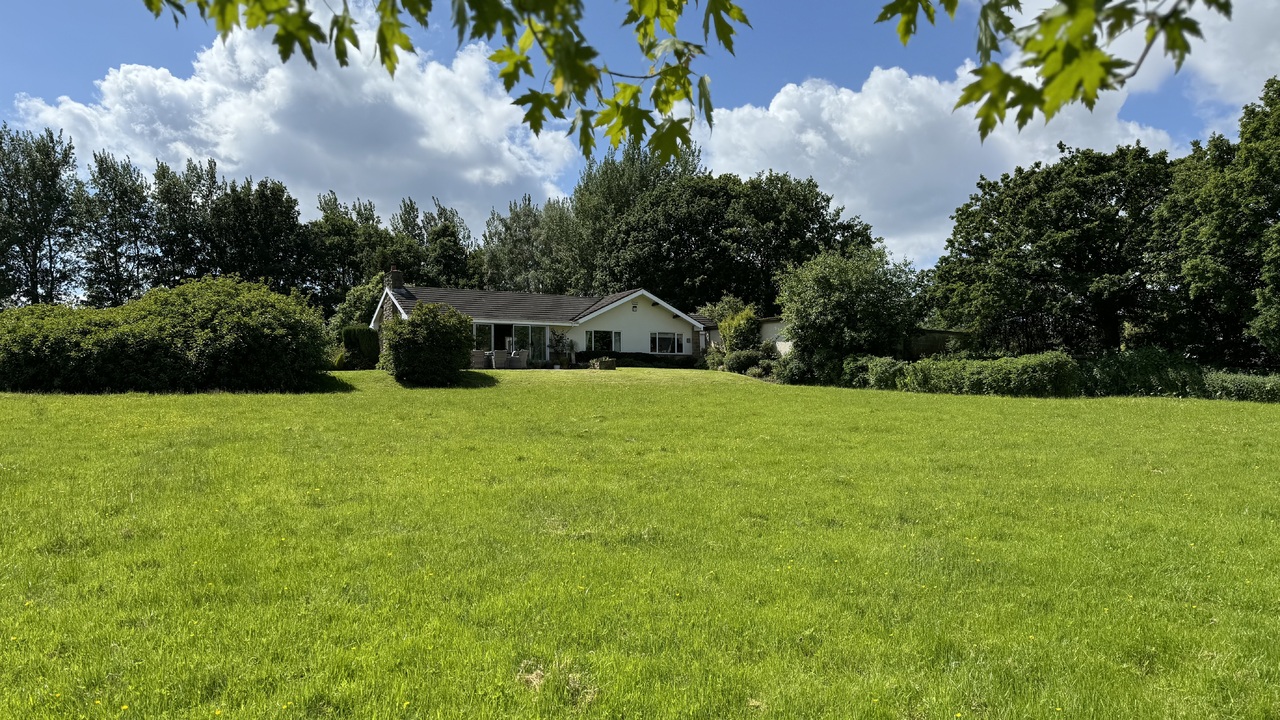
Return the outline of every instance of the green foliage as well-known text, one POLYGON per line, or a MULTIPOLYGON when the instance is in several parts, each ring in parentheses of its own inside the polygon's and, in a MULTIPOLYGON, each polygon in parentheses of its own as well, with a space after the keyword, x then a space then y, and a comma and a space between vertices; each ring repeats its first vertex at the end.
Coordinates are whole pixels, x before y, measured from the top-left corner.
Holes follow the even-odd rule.
POLYGON ((981 348, 1015 355, 1057 349, 1080 354, 1120 348, 1125 339, 1125 326, 1147 328, 1167 313, 1176 288, 1166 286, 1165 257, 1151 233, 1153 213, 1167 193, 1171 177, 1167 156, 1136 145, 1105 153, 1061 147, 1062 157, 1051 165, 1038 164, 1002 176, 998 181, 980 179, 977 193, 956 211, 954 228, 934 271, 931 298, 946 325, 970 331, 981 348))
POLYGON ((708 369, 713 370, 719 370, 723 368, 726 352, 725 354, 724 348, 717 344, 707 347, 705 354, 705 363, 708 369))
POLYGON ((379 332, 366 325, 352 325, 344 328, 341 333, 341 339, 343 350, 340 369, 345 370, 365 370, 375 368, 379 359, 380 351, 379 332))
POLYGON ((367 326, 372 322, 374 313, 385 288, 385 273, 378 272, 368 281, 350 289, 341 303, 337 307, 328 322, 329 332, 336 342, 341 342, 344 329, 352 325, 362 325, 367 326))
POLYGON ((757 348, 760 342, 760 322, 753 308, 749 306, 723 319, 718 325, 719 332, 726 352, 731 354, 737 351, 757 348))
POLYGON ((730 372, 741 374, 746 373, 748 369, 760 366, 765 357, 757 350, 751 349, 729 351, 725 356, 723 363, 726 370, 730 372))
POLYGON ((898 383, 900 389, 911 392, 1042 397, 1067 397, 1079 395, 1081 387, 1080 369, 1075 360, 1063 353, 1055 351, 1041 354, 985 360, 943 360, 927 358, 907 365, 898 383))
POLYGON ((291 391, 312 388, 327 363, 327 342, 318 313, 297 296, 280 296, 263 286, 230 279, 211 279, 187 283, 171 290, 158 289, 120 307, 97 310, 37 305, 0 312, 0 389, 14 391, 57 392, 188 391, 217 389, 239 391, 291 391))
POLYGON ((1122 395, 1188 397, 1202 396, 1205 391, 1204 372, 1197 364, 1181 355, 1157 347, 1143 347, 1135 349, 1108 353, 1081 362, 1083 394, 1093 396, 1111 396, 1122 395))
POLYGON ((919 300, 921 278, 907 261, 894 262, 882 247, 852 249, 848 254, 826 253, 781 274, 778 279, 782 314, 793 349, 789 354, 804 358, 803 365, 816 373, 816 379, 824 384, 838 384, 845 359, 853 354, 899 355, 907 338, 922 316, 922 306, 919 300))
POLYGON ((444 304, 421 303, 416 306, 407 320, 393 319, 382 324, 383 346, 378 368, 388 371, 399 383, 414 386, 439 387, 457 385, 463 381, 463 371, 470 366, 470 353, 474 343, 471 318, 444 304))
POLYGON ((810 385, 819 383, 819 377, 809 358, 793 351, 781 357, 775 364, 774 375, 780 383, 795 385, 810 385))
POLYGON ((867 358, 866 365, 866 387, 878 390, 898 390, 909 363, 892 358, 884 357, 867 358))
MULTIPOLYGON (((630 2, 621 21, 634 34, 637 67, 626 73, 611 69, 585 35, 584 4, 577 0, 531 0, 519 3, 496 0, 455 0, 448 15, 460 43, 469 38, 499 46, 490 56, 508 93, 526 80, 543 79, 527 86, 515 102, 525 108, 524 122, 536 133, 552 118, 573 121, 570 131, 588 157, 601 130, 614 146, 648 136, 650 146, 665 158, 692 144, 690 132, 695 117, 713 123, 710 77, 694 72, 693 63, 717 45, 732 55, 735 35, 750 24, 742 7, 730 0, 711 0, 694 4, 702 10, 700 43, 679 35, 688 4, 685 0, 630 2)), ((1105 0, 1058 2, 1038 14, 1028 27, 1015 28, 1014 15, 1023 11, 1019 0, 981 0, 975 36, 979 65, 973 72, 978 79, 965 88, 956 106, 977 104, 980 133, 984 138, 1014 109, 1020 129, 1039 112, 1050 119, 1065 105, 1079 101, 1092 109, 1100 91, 1122 87, 1157 45, 1180 66, 1191 51, 1190 38, 1201 36, 1199 22, 1191 16, 1197 4, 1230 18, 1232 0, 1105 0), (1146 43, 1138 56, 1121 56, 1113 42, 1129 32, 1144 31, 1146 43), (1004 50, 1021 59, 1021 66, 1035 71, 1031 81, 1004 69, 995 56, 1004 50)), ((271 28, 282 61, 299 52, 314 67, 316 45, 330 45, 338 64, 347 65, 352 48, 359 48, 356 21, 345 2, 325 29, 315 21, 308 0, 142 0, 156 17, 168 10, 176 22, 191 5, 225 37, 236 28, 271 28)), ((433 0, 376 0, 376 57, 394 75, 401 52, 414 52, 408 22, 428 29, 433 0)), ((916 33, 921 12, 932 25, 940 8, 954 18, 960 0, 890 0, 883 5, 876 22, 896 21, 897 35, 905 45, 916 33)))
POLYGON ((1207 372, 1204 376, 1204 396, 1209 398, 1268 403, 1280 403, 1280 375, 1256 375, 1222 372, 1207 372))
POLYGON ((60 131, 56 134, 47 128, 41 133, 11 131, 6 124, 0 124, 0 308, 19 303, 52 303, 68 301, 75 273, 77 206, 82 204, 83 185, 77 176, 74 146, 60 131))
POLYGON ((715 302, 707 303, 697 308, 696 312, 710 319, 718 325, 728 318, 748 309, 748 305, 738 298, 732 295, 727 295, 715 302))
POLYGON ((699 307, 730 295, 756 307, 762 313, 775 313, 778 307, 774 277, 782 268, 803 263, 823 252, 841 252, 873 245, 870 227, 857 217, 842 218, 843 208, 832 207, 832 198, 818 189, 815 182, 772 173, 745 180, 730 174, 716 176, 704 173, 676 178, 640 196, 604 237, 604 260, 599 271, 609 292, 643 286, 678 307, 699 307))

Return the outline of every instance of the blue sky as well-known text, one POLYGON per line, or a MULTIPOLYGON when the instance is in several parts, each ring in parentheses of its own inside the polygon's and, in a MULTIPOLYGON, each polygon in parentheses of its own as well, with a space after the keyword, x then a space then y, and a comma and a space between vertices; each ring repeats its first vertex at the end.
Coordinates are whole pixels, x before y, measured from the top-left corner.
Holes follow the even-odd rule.
MULTIPOLYGON (((417 36, 422 56, 392 82, 370 61, 342 70, 325 63, 315 72, 295 59, 285 69, 272 62, 266 36, 245 34, 224 45, 198 18, 175 26, 168 18, 153 19, 140 0, 47 0, 6 7, 7 37, 0 50, 0 118, 17 127, 65 127, 85 160, 95 148, 130 156, 141 166, 212 156, 228 174, 278 177, 293 189, 308 215, 315 194, 333 188, 344 198, 373 197, 386 215, 404 195, 423 200, 433 195, 461 209, 478 237, 489 209, 528 192, 537 201, 571 189, 581 164, 574 148, 555 132, 534 139, 525 133, 478 47, 458 48, 452 27, 443 26, 417 36)), ((963 76, 957 72, 972 54, 973 4, 966 1, 956 22, 941 20, 903 48, 890 25, 874 25, 878 2, 745 2, 754 27, 739 36, 736 58, 718 50, 700 66, 712 79, 718 119, 714 132, 700 135, 710 169, 747 175, 771 169, 812 176, 848 210, 869 220, 895 251, 930 265, 945 243, 949 213, 966 198, 979 174, 996 174, 1055 154, 1057 141, 1106 149, 1135 140, 1179 155, 1191 141, 1215 130, 1231 133, 1241 105, 1258 96, 1263 79, 1280 72, 1280 4, 1270 0, 1237 0, 1236 21, 1206 24, 1207 39, 1178 76, 1165 61, 1152 62, 1126 92, 1113 94, 1092 114, 1074 109, 1049 125, 1018 133, 1006 128, 986 143, 978 143, 968 110, 950 111, 963 76)), ((620 70, 628 70, 627 34, 616 29, 623 6, 599 1, 592 4, 588 30, 620 70)))

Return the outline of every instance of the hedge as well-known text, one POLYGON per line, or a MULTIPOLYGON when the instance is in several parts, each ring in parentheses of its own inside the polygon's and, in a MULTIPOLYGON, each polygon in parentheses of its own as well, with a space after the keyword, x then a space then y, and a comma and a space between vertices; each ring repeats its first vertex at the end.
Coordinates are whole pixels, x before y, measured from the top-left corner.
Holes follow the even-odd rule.
POLYGON ((1204 374, 1204 398, 1273 403, 1280 402, 1280 375, 1268 375, 1262 376, 1224 372, 1209 372, 1204 374))
POLYGON ((1081 362, 1082 394, 1093 396, 1137 395, 1146 396, 1201 397, 1206 393, 1204 371, 1195 363, 1184 357, 1156 347, 1143 347, 1130 350, 1112 352, 1081 362))
POLYGON ((900 389, 912 392, 1043 397, 1068 397, 1080 394, 1080 369, 1075 360, 1061 352, 1050 352, 1042 354, 987 360, 951 360, 925 359, 906 365, 898 384, 900 389))
POLYGON ((82 309, 48 306, 33 306, 0 312, 0 390, 89 393, 130 391, 163 392, 219 389, 237 391, 292 391, 312 388, 327 365, 327 338, 320 314, 298 295, 282 296, 259 284, 224 278, 192 281, 172 289, 152 289, 141 298, 117 308, 82 309))
POLYGON ((377 331, 365 325, 349 325, 341 330, 342 355, 340 360, 338 369, 347 370, 363 370, 375 368, 379 359, 380 351, 379 335, 377 331))

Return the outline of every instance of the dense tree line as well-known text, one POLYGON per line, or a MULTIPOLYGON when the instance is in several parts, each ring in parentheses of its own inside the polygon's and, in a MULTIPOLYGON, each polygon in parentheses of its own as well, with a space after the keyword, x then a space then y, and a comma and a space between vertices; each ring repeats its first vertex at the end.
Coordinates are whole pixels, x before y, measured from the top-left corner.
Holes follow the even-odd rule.
POLYGON ((234 275, 264 282, 275 291, 298 290, 310 296, 329 314, 350 289, 392 265, 398 265, 410 281, 445 286, 473 285, 466 260, 473 244, 468 229, 457 212, 435 201, 429 210, 406 198, 386 226, 371 201, 342 202, 331 191, 318 199, 319 218, 302 223, 298 201, 281 182, 269 179, 226 180, 213 161, 188 162, 181 170, 160 162, 149 176, 127 159, 100 152, 94 153, 85 179, 79 175, 72 140, 52 131, 20 132, 0 125, 0 306, 57 303, 113 308, 155 287, 173 287, 191 278, 234 275))
POLYGON ((846 219, 814 182, 771 172, 747 180, 706 172, 696 151, 665 162, 635 143, 589 164, 571 195, 538 206, 527 196, 492 214, 478 242, 457 211, 434 200, 426 209, 407 197, 385 223, 372 201, 344 202, 332 191, 318 197, 318 218, 302 223, 298 201, 279 180, 226 180, 211 159, 175 168, 160 162, 149 175, 125 158, 95 152, 85 179, 78 175, 74 146, 62 134, 14 131, 0 126, 0 304, 70 303, 101 307, 117 306, 153 287, 174 287, 185 279, 235 274, 281 291, 300 290, 331 315, 348 293, 394 265, 403 270, 406 281, 422 285, 587 295, 600 295, 643 286, 679 306, 693 308, 731 293, 769 312, 777 312, 775 274, 823 252, 872 246, 870 227, 856 218, 846 219))
POLYGON ((956 210, 954 230, 933 273, 931 296, 939 320, 947 325, 972 331, 980 350, 1016 354, 1063 350, 1081 356, 1143 345, 1162 347, 1206 365, 1225 367, 1276 366, 1280 361, 1280 79, 1268 80, 1260 100, 1243 109, 1238 143, 1216 134, 1178 160, 1134 144, 1109 153, 1063 148, 1059 161, 1018 169, 995 180, 983 178, 968 202, 956 210))

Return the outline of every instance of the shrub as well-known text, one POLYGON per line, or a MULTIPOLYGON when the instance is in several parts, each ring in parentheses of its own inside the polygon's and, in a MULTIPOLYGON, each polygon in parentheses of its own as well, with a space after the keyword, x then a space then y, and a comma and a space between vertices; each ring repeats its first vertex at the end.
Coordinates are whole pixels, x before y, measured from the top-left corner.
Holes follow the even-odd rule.
POLYGON ((347 293, 343 301, 335 308, 334 313, 330 318, 328 326, 334 342, 341 342, 343 329, 352 325, 362 325, 367 326, 370 322, 384 291, 384 274, 379 272, 363 284, 352 287, 347 293))
POLYGON ((782 383, 796 385, 806 385, 815 384, 817 380, 817 375, 813 366, 804 354, 793 351, 781 357, 775 364, 774 375, 777 380, 782 383))
POLYGON ((718 344, 712 344, 707 350, 705 356, 705 362, 708 369, 715 370, 722 370, 724 365, 725 353, 723 347, 718 344))
POLYGON ((766 371, 760 366, 753 366, 748 368, 744 373, 747 377, 758 379, 764 378, 766 375, 766 371))
POLYGON ((883 357, 867 358, 866 367, 866 387, 879 390, 898 390, 909 363, 891 358, 883 357))
POLYGON ((1218 372, 1209 372, 1204 374, 1204 397, 1219 399, 1273 403, 1280 402, 1280 375, 1271 375, 1261 376, 1238 373, 1218 372))
POLYGON ((351 325, 342 329, 341 336, 343 351, 340 365, 341 369, 350 370, 365 370, 375 368, 378 361, 380 352, 378 331, 363 325, 351 325))
POLYGON ((759 366, 764 358, 758 350, 741 350, 729 352, 725 357, 724 363, 725 367, 728 371, 741 374, 746 372, 750 368, 759 366))
POLYGON ((925 359, 905 365, 902 376, 897 384, 900 389, 913 392, 1046 397, 1066 397, 1080 394, 1080 373, 1078 364, 1064 353, 1056 352, 989 360, 941 360, 925 359))
POLYGON ((311 387, 328 364, 326 335, 320 315, 298 295, 282 296, 261 285, 223 278, 192 281, 173 289, 156 289, 121 307, 98 310, 37 306, 0 312, 0 389, 24 391, 91 392, 122 391, 162 392, 213 389, 252 391, 302 390, 311 387))
POLYGON ((1205 374, 1198 365, 1184 357, 1156 347, 1144 347, 1131 350, 1108 353, 1082 363, 1083 394, 1094 396, 1131 395, 1188 397, 1205 395, 1205 374))
POLYGON ((408 385, 435 387, 455 385, 461 382, 463 370, 469 367, 471 350, 474 342, 471 318, 444 304, 421 303, 416 306, 407 320, 393 319, 383 324, 383 348, 378 367, 392 374, 398 382, 408 385))
POLYGON ((725 318, 719 323, 718 327, 726 352, 730 353, 755 347, 760 344, 760 323, 753 308, 748 307, 725 318))
POLYGON ((848 356, 843 362, 839 386, 851 388, 864 388, 868 386, 867 365, 872 356, 860 355, 848 356))

